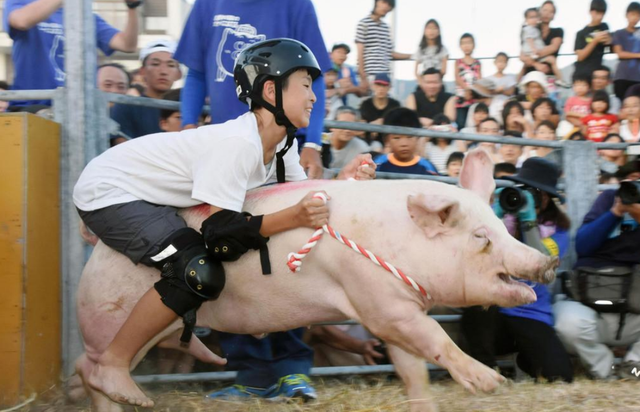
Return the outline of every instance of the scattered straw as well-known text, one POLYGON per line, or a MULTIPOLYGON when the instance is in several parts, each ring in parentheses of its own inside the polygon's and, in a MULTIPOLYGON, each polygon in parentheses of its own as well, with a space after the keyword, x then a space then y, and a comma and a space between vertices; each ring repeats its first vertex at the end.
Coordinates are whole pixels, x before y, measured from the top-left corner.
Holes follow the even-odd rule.
MULTIPOLYGON (((502 386, 493 394, 472 396, 451 380, 445 380, 431 384, 431 395, 441 411, 454 412, 482 411, 487 412, 521 411, 534 412, 562 412, 569 411, 592 412, 619 412, 640 411, 640 380, 608 382, 594 381, 580 378, 574 383, 535 384, 531 381, 502 386)), ((227 412, 306 412, 314 411, 333 412, 409 412, 410 403, 405 396, 403 386, 399 381, 380 378, 353 378, 342 380, 334 379, 313 381, 320 397, 317 401, 305 404, 276 402, 255 399, 247 401, 208 401, 202 396, 217 388, 204 388, 197 384, 172 385, 164 384, 145 388, 156 402, 155 412, 202 412, 206 411, 227 412)), ((35 401, 12 410, 23 412, 90 412, 88 401, 75 405, 69 404, 60 390, 46 398, 40 397, 35 401)), ((135 407, 136 412, 145 412, 150 410, 135 407)))

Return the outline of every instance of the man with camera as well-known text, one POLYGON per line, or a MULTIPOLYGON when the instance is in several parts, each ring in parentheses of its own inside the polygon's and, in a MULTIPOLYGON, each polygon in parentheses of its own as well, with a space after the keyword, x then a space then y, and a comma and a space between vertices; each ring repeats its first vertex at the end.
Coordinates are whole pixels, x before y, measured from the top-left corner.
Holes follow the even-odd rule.
MULTIPOLYGON (((628 180, 621 183, 620 189, 607 190, 601 193, 586 216, 576 235, 576 249, 579 259, 567 279, 565 291, 573 300, 559 300, 554 306, 556 321, 555 328, 568 351, 578 355, 592 377, 598 379, 639 378, 640 356, 640 182, 628 180), (614 353, 610 348, 618 348, 617 354, 625 353, 622 364, 614 365, 614 353)), ((626 178, 640 171, 640 163, 634 162, 623 167, 626 178)))

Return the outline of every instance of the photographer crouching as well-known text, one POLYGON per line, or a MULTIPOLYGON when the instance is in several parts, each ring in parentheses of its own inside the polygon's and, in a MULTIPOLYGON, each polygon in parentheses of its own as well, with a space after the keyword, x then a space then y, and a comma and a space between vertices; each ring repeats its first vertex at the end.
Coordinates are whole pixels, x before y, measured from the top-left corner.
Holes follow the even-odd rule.
MULTIPOLYGON (((518 352, 516 362, 519 368, 536 379, 543 378, 549 381, 562 380, 570 383, 573 379, 573 369, 568 355, 554 329, 551 295, 547 285, 523 281, 533 288, 537 296, 537 301, 531 304, 510 308, 491 307, 486 310, 480 307, 464 309, 461 324, 463 334, 468 345, 468 353, 479 361, 494 369, 497 365, 496 356, 518 352)), ((516 186, 496 190, 493 207, 496 215, 502 219, 511 235, 544 254, 563 258, 569 246, 569 219, 555 203, 554 198, 564 201, 556 188, 560 172, 556 165, 542 158, 535 157, 526 160, 517 174, 503 178, 514 181, 516 186)))
POLYGON ((639 379, 633 370, 640 370, 640 183, 640 162, 634 161, 621 168, 623 181, 618 189, 607 190, 601 193, 590 209, 576 235, 576 250, 579 257, 574 269, 567 277, 565 293, 573 299, 555 302, 556 329, 567 350, 578 356, 593 379, 639 379), (618 354, 626 352, 621 364, 614 365, 614 353, 610 348, 619 348, 618 354))

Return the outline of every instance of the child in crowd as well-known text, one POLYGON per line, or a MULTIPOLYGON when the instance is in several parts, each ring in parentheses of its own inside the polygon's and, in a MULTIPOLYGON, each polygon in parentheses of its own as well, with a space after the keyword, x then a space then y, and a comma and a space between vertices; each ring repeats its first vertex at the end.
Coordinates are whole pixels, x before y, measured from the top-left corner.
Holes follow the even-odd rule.
MULTIPOLYGON (((159 125, 161 130, 165 132, 178 132, 182 130, 182 119, 180 110, 160 109, 160 118, 159 125)), ((181 94, 181 89, 172 89, 163 95, 163 100, 179 102, 181 94)))
POLYGON ((617 115, 609 114, 609 95, 604 91, 599 89, 593 96, 591 106, 591 114, 582 118, 582 132, 586 139, 596 142, 602 142, 609 133, 617 133, 619 124, 617 115))
POLYGON ((567 99, 564 110, 566 120, 576 127, 581 127, 583 118, 591 113, 591 99, 589 96, 591 81, 588 74, 575 73, 573 77, 573 89, 574 95, 567 99))
MULTIPOLYGON (((530 120, 534 128, 542 121, 550 121, 556 125, 559 123, 560 119, 559 113, 555 105, 554 101, 547 97, 543 97, 536 100, 533 104, 531 108, 531 116, 530 120)), ((525 115, 526 119, 529 116, 525 115)))
POLYGON ((465 33, 461 36, 460 43, 460 47, 465 56, 461 59, 457 59, 455 63, 455 74, 457 102, 456 104, 457 114, 456 124, 460 127, 464 127, 466 121, 469 108, 474 102, 471 89, 472 84, 481 78, 481 62, 471 56, 475 47, 475 41, 473 36, 469 33, 465 33))
MULTIPOLYGON (((546 120, 541 122, 535 127, 533 137, 534 140, 545 141, 556 141, 556 127, 553 122, 546 120)), ((551 153, 554 149, 550 147, 538 147, 532 146, 528 151, 527 157, 544 157, 551 153)))
POLYGON ((464 127, 459 131, 462 133, 477 133, 477 128, 481 121, 489 117, 489 108, 486 103, 482 102, 478 102, 474 107, 472 116, 473 120, 473 126, 464 127))
POLYGON ((563 88, 562 75, 557 65, 555 56, 540 56, 539 53, 545 46, 540 30, 538 26, 540 23, 538 8, 530 8, 525 11, 525 23, 522 28, 521 33, 521 38, 522 54, 529 56, 535 60, 549 64, 556 79, 556 83, 563 88))
POLYGON ((446 167, 446 176, 457 178, 459 176, 464 158, 464 152, 453 152, 447 160, 446 167))
POLYGON ((525 119, 525 111, 521 103, 517 101, 510 101, 505 104, 502 114, 503 127, 507 131, 517 131, 523 134, 525 138, 532 136, 532 130, 531 123, 525 119))
MULTIPOLYGON (((389 154, 379 156, 375 160, 378 172, 406 173, 411 174, 438 175, 436 168, 431 162, 416 155, 417 146, 418 140, 416 136, 393 134, 388 134, 384 137, 390 150, 389 154)), ((422 126, 416 113, 410 109, 402 107, 394 109, 385 115, 383 123, 385 125, 406 127, 421 128, 422 126)))
POLYGON ((607 52, 612 39, 610 34, 608 25, 602 21, 607 10, 607 5, 605 0, 591 0, 590 13, 591 19, 590 23, 576 34, 575 47, 576 58, 574 74, 587 75, 592 75, 597 68, 602 65, 602 61, 603 55, 607 52))
MULTIPOLYGON (((361 117, 365 122, 378 125, 382 125, 384 116, 388 111, 401 106, 400 102, 390 97, 389 92, 391 85, 391 80, 388 74, 384 73, 380 73, 375 75, 373 83, 371 87, 373 96, 365 100, 361 103, 360 110, 361 117)), ((377 132, 365 132, 364 139, 370 146, 371 150, 379 153, 383 151, 383 146, 382 139, 377 132)))
MULTIPOLYGON (((455 140, 440 138, 434 138, 427 142, 424 151, 417 153, 424 153, 424 157, 430 161, 437 169, 438 173, 443 174, 446 170, 446 163, 451 154, 458 150, 456 144, 455 140)), ((433 120, 433 125, 428 128, 431 130, 442 132, 453 132, 457 131, 451 126, 451 121, 443 114, 437 114, 433 120)))
POLYGON ((492 92, 493 96, 489 108, 489 116, 499 118, 506 101, 515 94, 517 83, 516 75, 510 74, 504 74, 509 58, 507 54, 503 52, 499 52, 496 56, 494 61, 497 71, 494 75, 488 77, 487 79, 493 81, 496 87, 492 92))
POLYGON ((636 96, 630 96, 624 99, 622 110, 626 119, 621 122, 620 129, 620 135, 624 140, 626 142, 636 142, 640 141, 640 97, 636 96))
POLYGON ((415 60, 415 75, 419 83, 422 73, 429 68, 434 68, 440 71, 443 78, 446 73, 448 57, 449 53, 447 49, 442 43, 441 33, 439 23, 434 19, 429 19, 425 25, 424 32, 417 51, 412 58, 415 60))

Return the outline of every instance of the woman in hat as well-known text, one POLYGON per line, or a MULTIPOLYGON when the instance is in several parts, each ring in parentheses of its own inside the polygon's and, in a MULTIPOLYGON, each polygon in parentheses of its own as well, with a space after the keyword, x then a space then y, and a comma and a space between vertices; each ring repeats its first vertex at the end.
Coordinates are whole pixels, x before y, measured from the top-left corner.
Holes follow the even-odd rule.
POLYGON ((549 91, 547 77, 543 72, 537 71, 532 71, 525 75, 522 79, 519 85, 520 91, 516 98, 523 106, 528 111, 536 100, 542 97, 548 97, 549 91))
MULTIPOLYGON (((487 311, 479 307, 464 309, 462 320, 462 330, 469 344, 469 353, 475 358, 491 367, 497 367, 495 356, 518 352, 516 361, 519 368, 535 378, 542 377, 549 381, 561 379, 570 383, 573 378, 573 369, 568 354, 555 332, 551 294, 546 285, 535 284, 527 281, 533 288, 539 298, 534 303, 513 308, 490 307, 487 311)), ((499 201, 502 190, 497 190, 494 210, 497 216, 502 218, 510 233, 524 243, 548 255, 563 257, 569 246, 569 231, 570 221, 557 205, 555 199, 563 203, 564 199, 556 189, 560 171, 556 165, 542 158, 530 158, 524 162, 521 169, 516 175, 504 178, 514 181, 526 200, 523 206, 514 212, 506 212, 499 201)))

